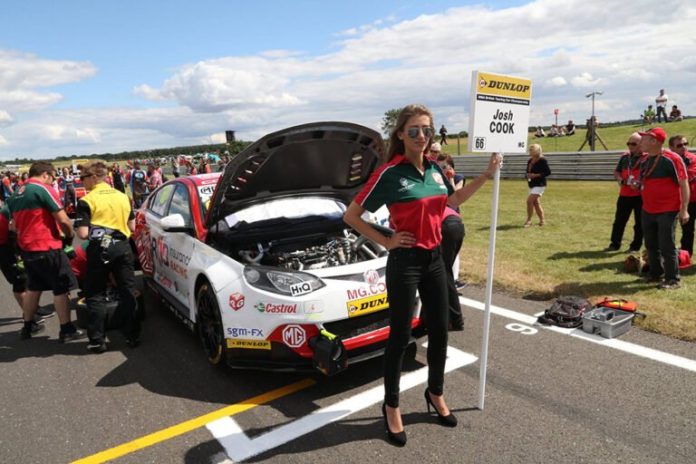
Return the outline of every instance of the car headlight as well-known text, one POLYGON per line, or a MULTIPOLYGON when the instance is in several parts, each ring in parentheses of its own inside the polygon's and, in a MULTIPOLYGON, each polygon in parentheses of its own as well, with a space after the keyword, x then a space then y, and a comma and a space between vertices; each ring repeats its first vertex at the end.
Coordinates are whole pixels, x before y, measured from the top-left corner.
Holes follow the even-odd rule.
POLYGON ((317 290, 325 286, 324 282, 320 279, 312 274, 296 271, 282 271, 277 268, 257 265, 246 265, 244 268, 244 276, 248 284, 254 287, 283 295, 296 296, 307 294, 317 290))

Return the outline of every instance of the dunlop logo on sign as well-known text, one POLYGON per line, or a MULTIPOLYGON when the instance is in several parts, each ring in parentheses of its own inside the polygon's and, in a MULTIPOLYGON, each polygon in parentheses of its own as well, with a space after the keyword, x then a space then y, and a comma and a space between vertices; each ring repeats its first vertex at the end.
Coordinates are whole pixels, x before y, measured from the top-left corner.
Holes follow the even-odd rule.
POLYGON ((497 75, 488 73, 478 72, 477 92, 483 94, 512 97, 522 99, 531 99, 531 80, 497 75))

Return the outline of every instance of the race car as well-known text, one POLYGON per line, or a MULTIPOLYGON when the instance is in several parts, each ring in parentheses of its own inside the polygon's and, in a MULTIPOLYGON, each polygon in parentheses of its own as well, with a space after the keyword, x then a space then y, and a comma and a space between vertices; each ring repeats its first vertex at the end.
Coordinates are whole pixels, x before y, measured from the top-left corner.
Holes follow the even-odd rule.
MULTIPOLYGON (((224 172, 176 178, 152 192, 136 216, 135 244, 148 289, 152 290, 199 336, 209 362, 237 367, 288 370, 317 369, 330 376, 351 364, 382 354, 389 334, 389 310, 385 280, 387 250, 349 228, 341 218, 352 199, 380 162, 384 147, 379 132, 347 122, 321 122, 292 127, 264 136, 230 161, 224 172)), ((412 322, 414 338, 423 334, 418 307, 412 322)), ((392 231, 376 223, 372 226, 388 234, 392 231)))

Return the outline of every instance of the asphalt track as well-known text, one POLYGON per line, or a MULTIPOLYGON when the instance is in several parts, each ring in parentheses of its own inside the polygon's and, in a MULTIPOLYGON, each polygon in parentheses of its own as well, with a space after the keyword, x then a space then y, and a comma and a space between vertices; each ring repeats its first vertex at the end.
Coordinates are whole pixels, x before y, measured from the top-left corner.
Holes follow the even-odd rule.
MULTIPOLYGON (((460 426, 452 430, 441 427, 426 412, 424 401, 425 349, 420 346, 416 359, 408 364, 402 382, 401 406, 408 436, 407 448, 398 449, 385 442, 381 412, 381 359, 370 361, 331 378, 312 375, 214 369, 207 365, 195 337, 166 310, 149 309, 142 347, 130 350, 117 332, 111 335, 110 351, 101 355, 88 354, 83 340, 59 345, 57 318, 47 319, 47 331, 30 341, 19 340, 19 312, 7 285, 0 286, 0 320, 0 463, 106 463, 227 463, 231 462, 328 463, 418 462, 423 463, 696 463, 696 345, 637 330, 611 341, 566 330, 553 330, 531 325, 532 316, 548 305, 495 294, 493 303, 500 308, 492 317, 485 410, 478 410, 479 362, 483 314, 478 308, 484 292, 477 288, 465 288, 466 331, 451 334, 446 387, 447 402, 460 419, 460 426)), ((41 303, 50 304, 50 295, 44 295, 41 303)))

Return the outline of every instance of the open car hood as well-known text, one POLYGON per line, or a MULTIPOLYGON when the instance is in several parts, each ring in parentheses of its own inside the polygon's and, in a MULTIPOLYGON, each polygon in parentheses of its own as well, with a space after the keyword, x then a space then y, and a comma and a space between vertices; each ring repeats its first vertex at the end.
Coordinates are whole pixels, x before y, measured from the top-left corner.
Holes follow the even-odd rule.
POLYGON ((384 150, 384 145, 381 135, 372 129, 346 122, 316 122, 288 128, 266 135, 248 147, 229 162, 211 200, 207 223, 208 227, 225 216, 246 206, 275 197, 301 195, 314 193, 336 197, 348 204, 381 161, 384 150))

